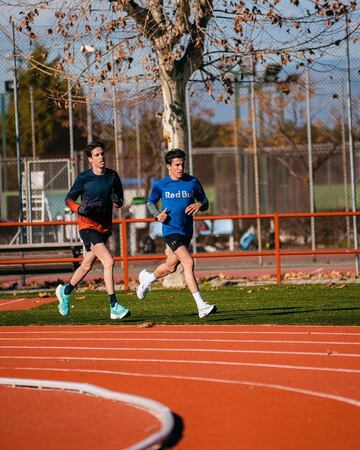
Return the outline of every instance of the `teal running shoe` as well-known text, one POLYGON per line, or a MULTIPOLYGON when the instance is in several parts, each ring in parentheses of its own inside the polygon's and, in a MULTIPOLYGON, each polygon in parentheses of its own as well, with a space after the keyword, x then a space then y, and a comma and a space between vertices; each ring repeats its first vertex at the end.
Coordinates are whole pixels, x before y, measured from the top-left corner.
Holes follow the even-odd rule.
POLYGON ((58 299, 59 303, 58 307, 59 311, 62 316, 66 316, 69 315, 70 309, 70 295, 66 295, 64 292, 65 286, 60 284, 61 285, 58 285, 55 292, 56 296, 58 299))
POLYGON ((111 314, 110 315, 111 319, 115 320, 116 319, 121 319, 131 315, 129 314, 131 314, 130 310, 124 307, 118 303, 117 303, 112 307, 110 309, 111 314))

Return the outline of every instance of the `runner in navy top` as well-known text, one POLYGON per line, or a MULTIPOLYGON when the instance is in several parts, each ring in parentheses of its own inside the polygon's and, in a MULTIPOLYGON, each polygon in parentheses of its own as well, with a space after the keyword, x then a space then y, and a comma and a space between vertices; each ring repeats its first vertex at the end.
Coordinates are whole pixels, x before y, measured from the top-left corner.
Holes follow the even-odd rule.
POLYGON ((144 299, 152 284, 156 280, 174 272, 180 262, 184 268, 185 281, 195 300, 200 319, 216 311, 216 305, 210 305, 202 299, 194 273, 194 262, 188 248, 193 234, 193 216, 200 211, 206 211, 208 207, 208 200, 200 181, 195 177, 184 173, 185 153, 179 149, 168 151, 165 158, 169 175, 154 183, 152 190, 148 198, 147 205, 150 212, 158 221, 162 222, 162 230, 163 238, 167 246, 167 260, 158 266, 153 273, 146 270, 141 271, 139 275, 139 285, 137 289, 137 295, 140 300, 144 299), (156 206, 161 200, 161 210, 156 206))
POLYGON ((56 289, 56 295, 59 301, 59 311, 61 315, 66 316, 70 313, 70 295, 72 291, 91 269, 97 257, 104 267, 104 280, 110 303, 110 319, 120 319, 130 315, 130 311, 118 303, 114 289, 113 267, 115 262, 106 245, 108 239, 111 234, 113 204, 119 209, 123 203, 123 191, 121 182, 118 173, 105 167, 104 143, 94 143, 87 146, 85 151, 92 168, 79 174, 65 200, 66 205, 74 212, 78 213, 78 230, 86 251, 82 263, 74 273, 69 283, 65 285, 59 285, 56 289), (75 202, 81 196, 81 203, 75 202))

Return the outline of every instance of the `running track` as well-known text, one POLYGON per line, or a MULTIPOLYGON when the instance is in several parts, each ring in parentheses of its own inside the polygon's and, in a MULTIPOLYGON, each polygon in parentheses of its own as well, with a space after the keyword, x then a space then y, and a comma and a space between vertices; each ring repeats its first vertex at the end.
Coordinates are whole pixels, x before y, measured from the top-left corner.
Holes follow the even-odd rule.
MULTIPOLYGON (((360 327, 212 326, 158 326, 146 329, 122 325, 118 326, 36 327, 0 327, 0 377, 25 378, 87 383, 110 390, 149 398, 168 406, 175 415, 177 427, 172 443, 173 448, 188 450, 264 450, 268 449, 317 450, 354 450, 359 448, 360 436, 360 327)), ((62 392, 2 388, 0 392, 1 405, 0 420, 4 427, 0 434, 0 443, 7 435, 7 441, 18 445, 27 429, 26 421, 21 419, 30 408, 33 416, 39 416, 37 432, 28 433, 26 449, 31 450, 64 448, 62 441, 54 439, 54 427, 48 426, 48 422, 57 425, 67 420, 78 426, 72 431, 70 448, 128 448, 130 438, 155 428, 154 420, 142 412, 109 410, 110 402, 62 392), (93 435, 98 427, 103 436, 112 437, 112 444, 99 446, 93 435)))

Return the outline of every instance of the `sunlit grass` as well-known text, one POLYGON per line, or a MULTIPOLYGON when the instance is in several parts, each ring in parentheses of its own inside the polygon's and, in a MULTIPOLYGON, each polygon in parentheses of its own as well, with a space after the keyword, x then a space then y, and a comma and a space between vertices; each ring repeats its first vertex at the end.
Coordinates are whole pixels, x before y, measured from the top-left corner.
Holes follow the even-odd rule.
MULTIPOLYGON (((360 286, 355 284, 333 285, 329 286, 323 285, 242 287, 231 287, 201 290, 207 302, 217 304, 218 313, 200 320, 192 297, 188 290, 161 290, 155 289, 149 293, 145 300, 139 301, 134 292, 118 292, 118 301, 132 310, 132 315, 128 318, 118 321, 110 321, 109 303, 105 292, 93 291, 73 293, 71 313, 67 318, 59 315, 56 302, 28 310, 0 312, 0 321, 1 325, 115 324, 139 325, 144 322, 153 322, 157 324, 281 324, 360 325, 360 286)), ((24 293, 14 296, 2 294, 0 300, 6 298, 18 298, 25 297, 24 293)), ((25 296, 28 297, 37 295, 32 293, 25 296)))

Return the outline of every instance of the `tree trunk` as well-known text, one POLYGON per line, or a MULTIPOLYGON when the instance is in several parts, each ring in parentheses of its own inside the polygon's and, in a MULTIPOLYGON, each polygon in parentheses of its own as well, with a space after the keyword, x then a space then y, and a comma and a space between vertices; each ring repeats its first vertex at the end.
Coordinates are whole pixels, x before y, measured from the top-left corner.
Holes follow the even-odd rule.
POLYGON ((187 81, 182 73, 178 73, 175 69, 172 75, 162 72, 161 81, 164 106, 163 119, 163 133, 168 145, 168 149, 180 148, 185 151, 188 149, 188 130, 186 114, 186 87, 187 81))
MULTIPOLYGON (((165 65, 160 56, 158 59, 161 73, 161 80, 164 108, 162 120, 163 124, 163 135, 167 142, 167 150, 179 148, 187 152, 188 148, 188 127, 186 113, 186 87, 189 76, 185 76, 183 68, 175 65, 170 75, 166 70, 165 65)), ((183 267, 180 263, 175 273, 170 274, 163 279, 162 283, 165 288, 182 288, 186 287, 183 267)), ((168 248, 166 248, 166 255, 168 252, 168 248)))

